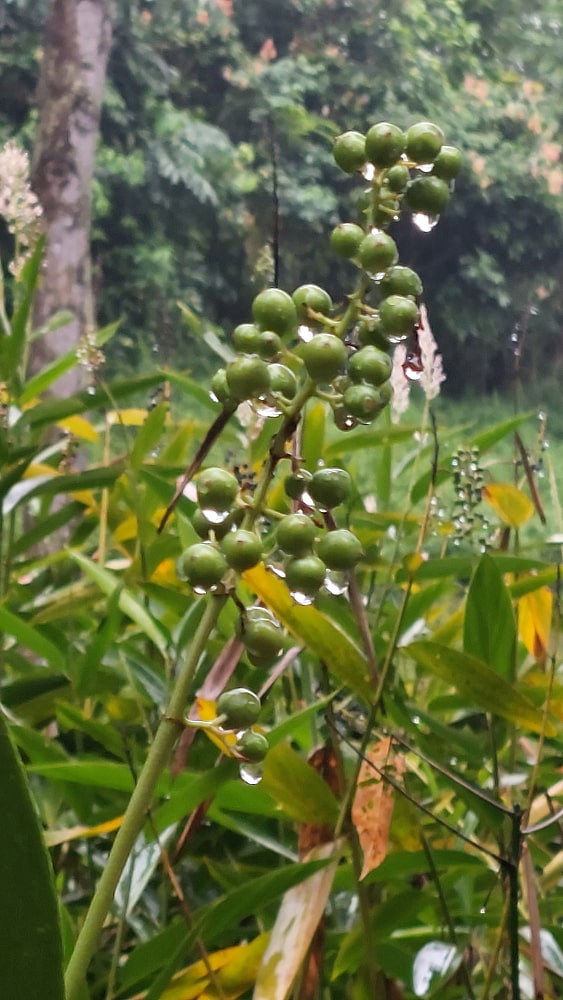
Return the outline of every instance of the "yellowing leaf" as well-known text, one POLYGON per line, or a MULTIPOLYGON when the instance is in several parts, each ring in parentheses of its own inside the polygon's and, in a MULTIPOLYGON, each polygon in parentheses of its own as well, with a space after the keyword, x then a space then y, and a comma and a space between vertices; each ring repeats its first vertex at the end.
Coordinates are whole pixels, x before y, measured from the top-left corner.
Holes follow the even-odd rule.
POLYGON ((509 526, 516 529, 522 526, 534 514, 534 507, 532 501, 519 489, 510 483, 495 483, 486 485, 483 490, 483 497, 493 508, 502 521, 509 526))
POLYGON ((304 607, 296 604, 284 582, 260 564, 243 574, 244 581, 259 598, 275 613, 279 620, 325 664, 330 672, 341 682, 363 697, 369 702, 373 694, 373 686, 369 678, 366 659, 358 646, 326 615, 313 606, 304 607))
POLYGON ((51 477, 60 475, 57 469, 52 466, 42 463, 30 463, 25 470, 23 474, 23 478, 32 478, 46 475, 51 477))
POLYGON ((158 564, 151 575, 152 581, 161 585, 178 585, 179 580, 176 569, 176 559, 167 558, 158 564))
POLYGON ((75 415, 62 419, 57 422, 57 426, 71 434, 75 437, 90 442, 96 442, 100 439, 98 432, 89 421, 79 415, 75 415))
POLYGON ((329 843, 313 849, 306 860, 333 857, 328 865, 285 893, 265 952, 258 973, 253 1000, 286 1000, 303 962, 323 914, 331 889, 338 862, 335 852, 335 843, 329 843))
POLYGON ((518 636, 528 651, 539 661, 543 661, 547 654, 552 618, 553 597, 551 591, 547 586, 528 593, 521 597, 518 602, 518 636))
MULTIPOLYGON (((211 728, 204 730, 205 734, 218 749, 223 753, 229 756, 233 756, 229 748, 235 744, 237 740, 236 734, 232 733, 225 733, 220 735, 211 728)), ((196 701, 199 719, 203 722, 209 722, 217 718, 217 713, 215 701, 198 696, 196 701)))
POLYGON ((93 837, 112 832, 120 827, 124 816, 118 816, 111 820, 91 826, 84 826, 80 825, 56 830, 48 830, 44 832, 44 839, 47 846, 52 847, 80 838, 86 838, 93 837))
POLYGON ((124 426, 142 426, 147 416, 148 410, 139 408, 129 408, 127 409, 109 411, 107 415, 108 424, 113 425, 120 424, 124 426))
POLYGON ((114 540, 117 542, 122 542, 130 540, 136 537, 139 531, 138 519, 135 515, 131 515, 123 521, 114 529, 113 534, 114 540))
MULTIPOLYGON (((177 973, 168 987, 160 995, 162 1000, 216 1000, 235 1000, 253 985, 261 959, 268 943, 269 935, 264 933, 249 942, 217 951, 207 956, 207 962, 200 960, 177 973), (214 973, 218 988, 216 990, 209 968, 214 973)), ((140 1000, 146 996, 146 991, 133 999, 140 1000)))
POLYGON ((386 737, 373 745, 362 762, 352 808, 352 820, 357 831, 364 858, 361 876, 361 880, 384 861, 389 848, 389 833, 394 804, 394 790, 385 780, 381 773, 383 769, 391 768, 395 775, 403 773, 405 768, 402 758, 393 752, 391 737, 386 737))

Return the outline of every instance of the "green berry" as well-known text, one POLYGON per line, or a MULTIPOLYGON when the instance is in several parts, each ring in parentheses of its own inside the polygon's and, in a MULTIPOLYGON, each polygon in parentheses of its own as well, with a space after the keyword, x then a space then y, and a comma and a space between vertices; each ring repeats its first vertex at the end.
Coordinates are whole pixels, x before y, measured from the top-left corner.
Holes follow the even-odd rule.
POLYGON ((299 500, 304 492, 308 489, 308 486, 312 478, 312 474, 304 469, 295 472, 289 473, 284 480, 284 489, 287 496, 294 500, 299 500))
POLYGON ((329 570, 348 570, 354 567, 361 559, 363 555, 363 550, 360 542, 354 534, 346 529, 336 529, 327 533, 317 542, 316 551, 329 570))
POLYGON ((233 398, 240 401, 257 397, 267 392, 270 384, 268 366, 265 361, 255 355, 242 355, 228 364, 226 371, 226 379, 233 398))
POLYGON ((381 412, 384 408, 378 390, 371 386, 363 384, 358 384, 350 387, 344 394, 342 404, 344 411, 361 423, 371 423, 381 412))
POLYGON ((311 554, 290 559, 285 567, 286 577, 286 583, 291 592, 301 594, 311 598, 317 594, 324 582, 326 574, 326 567, 323 561, 317 556, 311 554))
POLYGON ((237 497, 239 490, 239 484, 235 476, 222 468, 208 468, 201 472, 197 479, 197 496, 199 505, 202 510, 208 509, 221 512, 228 511, 237 497))
POLYGON ((346 259, 354 258, 357 254, 360 245, 366 234, 364 230, 357 224, 348 222, 339 225, 333 229, 330 238, 331 245, 335 252, 346 259))
POLYGON ((355 328, 355 333, 359 343, 362 346, 370 345, 379 347, 380 349, 387 350, 389 345, 384 335, 383 328, 378 316, 366 316, 359 321, 355 328))
POLYGON ((259 336, 256 353, 262 358, 269 361, 278 356, 282 351, 282 341, 280 336, 273 331, 262 331, 259 336))
POLYGON ((388 269, 381 281, 379 286, 381 295, 386 297, 392 294, 407 296, 411 296, 415 298, 421 295, 423 288, 422 283, 417 273, 409 267, 397 265, 388 269))
POLYGON ((437 217, 445 207, 449 199, 450 194, 448 184, 440 178, 432 175, 418 176, 408 184, 405 194, 405 201, 413 212, 423 213, 431 217, 437 217))
POLYGON ((392 361, 386 353, 375 346, 367 345, 351 357, 349 364, 349 374, 351 379, 356 382, 364 381, 374 386, 379 386, 390 377, 392 369, 392 361))
POLYGON ((403 192, 407 185, 410 179, 410 173, 407 167, 402 165, 397 165, 390 168, 386 175, 386 184, 391 191, 397 193, 403 192))
POLYGON ((287 514, 278 524, 276 535, 277 543, 284 552, 290 555, 302 555, 311 550, 318 530, 314 522, 303 513, 287 514))
POLYGON ((310 319, 308 309, 309 309, 327 316, 332 309, 332 300, 329 294, 325 290, 314 284, 306 284, 297 288, 293 293, 292 297, 296 307, 299 320, 306 321, 310 319))
POLYGON ((379 394, 383 407, 389 404, 393 396, 393 388, 390 381, 385 381, 378 389, 379 394))
POLYGON ((381 122, 372 126, 368 131, 365 138, 365 149, 367 159, 377 167, 384 168, 395 164, 405 149, 406 139, 405 135, 399 127, 385 122, 381 122))
POLYGON ((201 591, 207 591, 219 584, 227 570, 227 562, 221 552, 210 542, 200 542, 189 547, 180 558, 178 567, 180 573, 190 584, 194 588, 201 591))
POLYGON ((243 734, 237 742, 234 748, 238 755, 251 763, 260 763, 266 756, 269 749, 269 743, 265 736, 252 730, 249 730, 243 734))
POLYGON ((261 702, 257 695, 248 689, 240 688, 235 688, 220 694, 216 704, 216 711, 219 716, 227 716, 222 725, 225 729, 239 730, 248 728, 255 723, 261 711, 261 702))
POLYGON ((336 138, 333 148, 333 156, 338 166, 346 173, 353 173, 362 169, 366 162, 365 141, 365 136, 357 131, 347 131, 336 138))
POLYGON ((269 288, 259 293, 255 298, 252 305, 252 312, 255 323, 262 330, 271 330, 282 336, 295 332, 297 324, 297 314, 293 300, 289 294, 279 288, 269 288))
POLYGON ((194 512, 191 519, 192 526, 201 539, 208 539, 210 531, 212 530, 216 539, 221 539, 236 526, 237 521, 241 519, 244 513, 243 509, 231 511, 225 519, 218 521, 215 519, 211 521, 207 518, 201 508, 197 507, 194 512))
POLYGON ((367 235, 359 246, 358 257, 362 267, 370 273, 378 273, 383 272, 398 260, 398 251, 395 241, 387 234, 378 228, 367 235))
POLYGON ((297 380, 295 374, 287 366, 277 363, 269 364, 270 380, 270 392, 278 393, 287 399, 292 399, 295 395, 297 391, 297 380))
POLYGON ((309 485, 308 490, 314 501, 323 508, 330 509, 341 504, 347 500, 350 494, 351 486, 351 477, 345 469, 325 467, 315 472, 309 485))
POLYGON ((225 535, 221 544, 221 548, 229 566, 238 572, 242 572, 256 565, 262 559, 263 548, 261 540, 254 532, 243 529, 238 529, 225 535))
POLYGON ((267 609, 253 608, 247 611, 241 624, 240 637, 250 655, 261 659, 260 665, 265 665, 272 662, 279 653, 283 643, 283 633, 281 627, 274 617, 267 609))
POLYGON ((220 368, 214 374, 211 381, 211 391, 217 402, 224 403, 231 399, 231 394, 226 376, 226 371, 224 368, 220 368))
POLYGON ((233 332, 232 339, 235 350, 239 353, 254 354, 258 353, 260 341, 260 332, 254 324, 248 323, 238 325, 233 332))
POLYGON ((301 356, 310 377, 317 383, 330 383, 336 376, 344 365, 347 359, 347 350, 342 340, 333 334, 321 333, 315 335, 312 339, 303 345, 301 349, 301 356))
POLYGON ((406 132, 406 151, 408 158, 418 164, 432 163, 437 157, 443 144, 444 136, 443 132, 437 125, 427 122, 420 122, 411 126, 406 132))
POLYGON ((462 167, 462 156, 460 150, 456 147, 443 145, 434 162, 433 167, 432 174, 446 181, 451 181, 458 175, 462 167))
POLYGON ((415 302, 410 298, 397 295, 392 295, 382 301, 379 307, 379 313, 384 332, 388 336, 405 336, 411 333, 419 318, 419 311, 415 302))

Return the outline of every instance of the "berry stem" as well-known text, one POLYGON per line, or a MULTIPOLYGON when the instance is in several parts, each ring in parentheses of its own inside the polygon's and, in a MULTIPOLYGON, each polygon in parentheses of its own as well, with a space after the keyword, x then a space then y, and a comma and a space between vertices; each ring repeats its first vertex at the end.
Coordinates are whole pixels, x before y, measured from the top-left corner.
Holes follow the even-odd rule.
POLYGON ((100 934, 111 907, 118 883, 136 840, 142 830, 153 799, 157 783, 166 767, 178 735, 178 722, 182 721, 185 707, 196 670, 221 611, 227 599, 226 595, 213 595, 208 598, 206 607, 184 663, 174 684, 166 711, 160 722, 112 847, 77 940, 65 973, 66 1000, 78 1000, 83 994, 84 982, 89 964, 96 950, 100 934))

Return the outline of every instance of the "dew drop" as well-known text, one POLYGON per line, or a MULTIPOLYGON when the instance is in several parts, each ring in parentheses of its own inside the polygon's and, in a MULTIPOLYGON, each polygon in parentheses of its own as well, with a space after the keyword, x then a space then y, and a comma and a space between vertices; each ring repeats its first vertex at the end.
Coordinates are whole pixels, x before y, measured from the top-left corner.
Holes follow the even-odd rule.
POLYGON ((408 339, 408 334, 385 334, 386 338, 389 343, 395 345, 402 343, 408 339))
POLYGON ((412 721, 414 725, 420 725, 421 721, 420 717, 418 715, 414 715, 412 718, 412 721))
POLYGON ((312 340, 314 336, 314 331, 308 326, 303 324, 298 327, 298 337, 302 342, 306 343, 312 340))
POLYGON ((485 915, 486 913, 486 908, 485 906, 481 906, 479 911, 480 915, 485 915))
POLYGON ((258 397, 257 399, 251 402, 251 409, 259 416, 265 418, 273 418, 281 415, 282 411, 274 402, 265 397, 258 397))
POLYGON ((346 594, 348 590, 348 581, 345 573, 336 571, 331 571, 329 570, 325 576, 324 587, 331 595, 338 596, 346 594))
POLYGON ((242 763, 239 769, 240 778, 248 785, 257 785, 262 779, 262 766, 258 764, 242 763))
POLYGON ((418 170, 423 173, 429 173, 432 171, 433 167, 433 163, 426 163, 424 164, 418 164, 417 167, 418 170))
POLYGON ((315 502, 309 492, 305 490, 301 495, 300 499, 300 503, 305 506, 311 508, 315 508, 315 502))
POLYGON ((372 181, 375 175, 375 168, 373 164, 367 163, 363 168, 361 172, 363 178, 367 181, 372 181))
POLYGON ((314 597, 305 593, 297 591, 292 591, 290 595, 294 602, 300 606, 306 607, 312 605, 314 602, 314 597))
POLYGON ((415 213, 412 217, 413 224, 422 232, 427 233, 432 231, 437 225, 439 220, 439 216, 431 217, 424 213, 415 213))
POLYGON ((377 272, 369 272, 369 276, 371 280, 377 283, 381 282, 387 272, 383 271, 379 271, 377 272))
POLYGON ((423 369, 418 364, 407 361, 403 365, 403 372, 405 376, 409 381, 414 382, 420 381, 423 374, 423 369))
POLYGON ((285 571, 282 566, 274 564, 269 564, 268 567, 269 570, 280 579, 285 579, 286 575, 285 571))
POLYGON ((222 524, 229 516, 230 511, 221 511, 211 508, 206 508, 201 510, 204 517, 209 524, 216 525, 222 524))
POLYGON ((96 391, 96 389, 95 385, 91 384, 89 384, 87 388, 87 394, 91 396, 95 395, 96 391))
POLYGON ((211 401, 215 403, 219 403, 220 402, 216 394, 212 391, 211 390, 208 394, 211 401))

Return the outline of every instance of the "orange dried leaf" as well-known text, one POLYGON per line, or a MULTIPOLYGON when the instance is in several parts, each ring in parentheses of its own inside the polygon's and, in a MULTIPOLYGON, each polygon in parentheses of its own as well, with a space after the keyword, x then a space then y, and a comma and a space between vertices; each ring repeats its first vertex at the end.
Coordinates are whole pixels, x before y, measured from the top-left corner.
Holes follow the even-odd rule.
POLYGON ((392 771, 394 776, 402 774, 405 769, 403 758, 393 752, 391 738, 387 737, 375 743, 368 752, 360 768, 357 787, 352 808, 352 820, 357 831, 364 858, 361 879, 381 864, 387 855, 389 846, 389 834, 394 802, 394 790, 390 784, 385 781, 382 771, 392 771))
POLYGON ((539 661, 543 661, 547 654, 552 618, 553 596, 549 587, 543 587, 523 595, 518 602, 518 629, 519 637, 527 650, 539 661))

